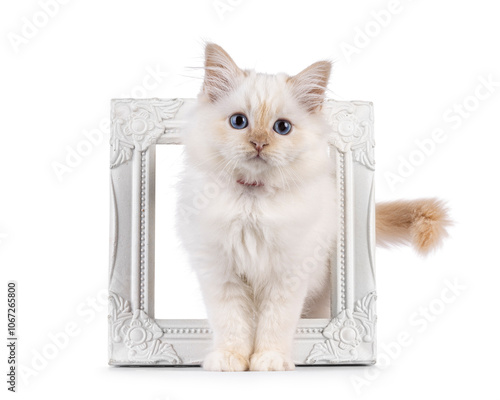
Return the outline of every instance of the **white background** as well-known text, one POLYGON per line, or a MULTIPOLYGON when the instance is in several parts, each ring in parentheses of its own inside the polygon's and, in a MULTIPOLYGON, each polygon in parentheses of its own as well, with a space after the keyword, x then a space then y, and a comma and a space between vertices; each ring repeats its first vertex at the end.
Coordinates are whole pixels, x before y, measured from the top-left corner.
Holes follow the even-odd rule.
MULTIPOLYGON (((490 398, 498 396, 499 327, 498 319, 499 245, 498 167, 500 86, 479 89, 480 100, 472 98, 482 79, 500 82, 499 11, 495 1, 401 1, 388 22, 389 0, 365 2, 341 1, 155 1, 69 1, 45 18, 39 1, 1 2, 0 17, 3 39, 0 43, 2 134, 0 149, 0 217, 1 297, 5 299, 7 279, 17 279, 19 286, 19 360, 33 375, 19 376, 18 398, 116 398, 129 399, 240 398, 355 398, 406 399, 467 397, 490 398), (107 367, 107 332, 105 290, 107 284, 109 187, 108 133, 105 126, 111 97, 194 97, 199 89, 201 70, 186 68, 202 66, 202 42, 206 38, 224 46, 240 65, 270 72, 295 73, 320 58, 337 60, 331 81, 332 97, 341 100, 360 99, 374 101, 377 148, 377 196, 380 200, 434 196, 448 199, 456 225, 442 250, 424 260, 407 248, 377 253, 379 353, 385 362, 376 367, 298 368, 296 372, 223 374, 210 373, 197 369, 123 369, 107 367), (434 129, 443 129, 446 138, 427 156, 418 158, 416 140, 429 139, 434 129), (412 156, 420 164, 392 189, 386 178, 388 172, 397 174, 401 160, 412 156), (455 281, 462 287, 454 296, 442 290, 455 281), (467 114, 457 119, 452 107, 465 103, 467 114), (342 49, 357 42, 358 48, 351 58, 342 49), (218 14, 213 4, 236 4, 218 14), (58 177, 53 165, 67 165, 66 173, 58 177), (87 146, 85 133, 91 131, 96 145, 87 146), (25 26, 34 20, 40 27, 30 33, 25 26), (68 340, 61 339, 67 326, 74 335, 68 340), (78 149, 86 154, 79 159, 69 156, 78 149), (372 12, 386 16, 383 27, 372 12), (50 354, 52 360, 39 360, 43 352, 50 354), (360 39, 362 30, 368 30, 371 36, 360 39), (54 335, 59 338, 59 348, 52 345, 54 335), (403 337, 404 345, 393 345, 403 337)), ((6 338, 6 299, 2 301, 1 331, 6 338)), ((2 377, 7 372, 6 347, 2 345, 2 377)))

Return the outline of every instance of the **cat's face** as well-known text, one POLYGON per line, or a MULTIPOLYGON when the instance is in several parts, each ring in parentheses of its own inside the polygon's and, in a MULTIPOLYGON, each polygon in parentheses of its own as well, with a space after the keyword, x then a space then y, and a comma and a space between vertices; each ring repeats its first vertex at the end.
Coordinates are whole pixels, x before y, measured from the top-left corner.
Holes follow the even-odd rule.
POLYGON ((191 142, 191 146, 196 146, 196 150, 191 152, 201 162, 215 173, 224 174, 235 181, 265 183, 279 175, 283 179, 300 179, 300 171, 314 166, 318 158, 323 159, 326 152, 325 122, 319 113, 330 71, 330 63, 320 61, 292 78, 284 74, 270 75, 240 70, 226 52, 217 45, 209 44, 206 49, 206 71, 203 89, 199 97, 196 143, 191 142))

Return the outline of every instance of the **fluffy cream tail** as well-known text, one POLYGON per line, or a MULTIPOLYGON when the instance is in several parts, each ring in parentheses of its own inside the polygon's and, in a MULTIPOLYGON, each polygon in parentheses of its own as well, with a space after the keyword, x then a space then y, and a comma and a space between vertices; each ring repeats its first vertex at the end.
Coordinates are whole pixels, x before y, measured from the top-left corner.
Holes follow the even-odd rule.
POLYGON ((430 198, 432 199, 424 199, 404 201, 383 202, 376 204, 376 231, 377 245, 385 246, 405 244, 412 245, 420 254, 425 254, 439 246, 447 235, 446 227, 450 225, 451 221, 448 216, 448 209, 441 200, 430 198))

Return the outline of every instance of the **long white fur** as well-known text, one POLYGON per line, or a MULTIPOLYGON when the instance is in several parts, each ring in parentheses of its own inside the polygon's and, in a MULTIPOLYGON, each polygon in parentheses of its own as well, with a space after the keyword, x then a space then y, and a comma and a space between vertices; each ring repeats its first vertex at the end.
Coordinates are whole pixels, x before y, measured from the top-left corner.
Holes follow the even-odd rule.
POLYGON ((178 227, 201 285, 210 323, 214 332, 214 349, 203 362, 204 369, 221 371, 256 370, 286 370, 295 368, 291 358, 291 346, 297 323, 302 314, 314 317, 329 317, 329 272, 328 261, 336 232, 336 194, 331 160, 327 150, 327 126, 318 112, 330 70, 322 64, 291 78, 283 74, 271 75, 239 70, 223 50, 214 45, 208 45, 205 84, 185 135, 186 167, 180 185, 178 227), (249 141, 256 135, 268 138, 271 144, 262 151, 267 161, 251 159, 257 153, 249 141), (243 131, 234 130, 229 124, 229 116, 241 111, 249 118, 249 128, 243 131), (292 133, 281 137, 272 129, 273 122, 280 118, 286 118, 293 124, 292 133), (236 181, 258 182, 264 186, 241 185, 236 181), (207 202, 200 204, 201 193, 207 202), (262 116, 264 102, 266 114, 262 116))

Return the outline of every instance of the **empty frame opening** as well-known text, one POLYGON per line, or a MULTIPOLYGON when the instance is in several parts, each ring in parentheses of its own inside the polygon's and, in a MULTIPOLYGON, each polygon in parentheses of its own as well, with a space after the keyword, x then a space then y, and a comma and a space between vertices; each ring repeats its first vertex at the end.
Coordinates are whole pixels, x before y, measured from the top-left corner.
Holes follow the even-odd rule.
POLYGON ((184 163, 184 145, 156 145, 156 158, 155 239, 155 318, 160 319, 207 319, 206 312, 196 275, 190 266, 188 256, 181 243, 176 227, 176 208, 178 192, 177 186, 184 163))

